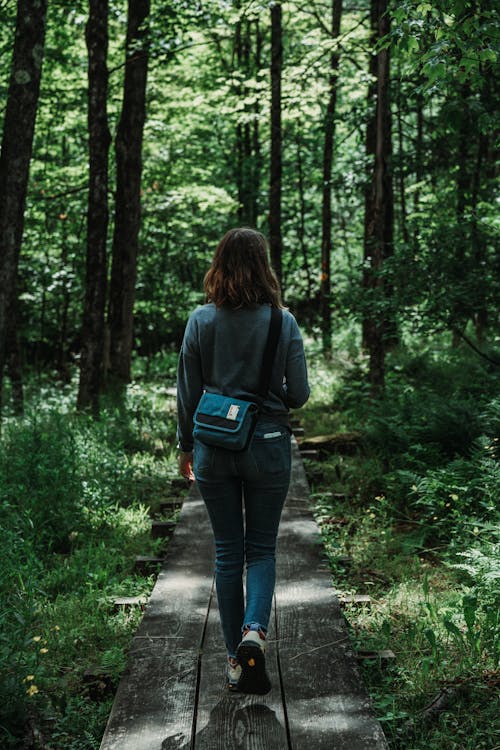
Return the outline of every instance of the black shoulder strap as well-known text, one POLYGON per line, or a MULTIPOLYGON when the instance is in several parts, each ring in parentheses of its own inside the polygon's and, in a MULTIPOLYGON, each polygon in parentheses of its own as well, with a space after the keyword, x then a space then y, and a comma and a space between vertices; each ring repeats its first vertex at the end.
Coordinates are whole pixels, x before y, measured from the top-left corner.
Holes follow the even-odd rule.
POLYGON ((282 326, 282 310, 273 306, 271 309, 271 315, 267 339, 264 351, 260 381, 259 385, 258 394, 263 401, 267 396, 270 384, 272 369, 282 326))

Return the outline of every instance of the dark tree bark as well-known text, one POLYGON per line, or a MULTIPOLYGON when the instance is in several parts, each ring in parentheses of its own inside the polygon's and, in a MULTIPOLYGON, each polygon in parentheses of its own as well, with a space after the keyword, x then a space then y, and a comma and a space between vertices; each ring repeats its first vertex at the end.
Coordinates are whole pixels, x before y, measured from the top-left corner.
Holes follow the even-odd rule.
MULTIPOLYGON (((472 183, 471 208, 471 237, 474 256, 474 267, 478 273, 485 266, 486 256, 486 245, 484 236, 478 225, 477 215, 479 198, 480 198, 483 166, 487 158, 489 147, 489 136, 484 133, 480 133, 476 160, 472 183)), ((477 287, 473 318, 477 338, 479 343, 483 343, 485 330, 488 323, 488 313, 485 295, 485 285, 479 277, 477 287)))
MULTIPOLYGON (((262 160, 260 143, 259 126, 260 109, 259 96, 256 96, 254 106, 254 116, 252 132, 253 158, 253 167, 252 182, 253 192, 252 196, 253 206, 252 208, 255 226, 257 224, 259 215, 259 198, 262 160)), ((262 43, 261 33, 258 18, 255 21, 255 54, 254 58, 255 72, 257 74, 261 67, 262 43)))
MULTIPOLYGON (((236 125, 236 177, 238 208, 238 221, 240 225, 246 223, 245 210, 245 194, 244 161, 243 126, 239 118, 236 125)), ((243 56, 242 49, 243 45, 242 40, 242 22, 239 18, 235 25, 235 29, 233 59, 233 69, 236 65, 237 82, 235 86, 235 93, 237 98, 241 100, 243 93, 243 88, 240 79, 242 72, 242 60, 243 56)), ((236 0, 235 9, 240 11, 241 3, 236 0)))
MULTIPOLYGON (((423 94, 418 91, 416 100, 417 104, 416 114, 417 118, 417 131, 415 151, 415 178, 417 183, 417 187, 414 192, 414 210, 416 213, 419 209, 420 203, 420 184, 423 178, 423 156, 424 148, 423 139, 424 125, 423 108, 424 104, 423 99, 423 94)), ((415 244, 417 244, 416 239, 414 237, 415 244)))
MULTIPOLYGON (((248 18, 243 21, 239 19, 235 26, 234 49, 233 61, 235 58, 238 77, 238 82, 235 88, 235 95, 244 101, 241 117, 236 126, 236 177, 238 200, 238 220, 240 224, 255 227, 257 223, 258 211, 258 197, 260 177, 260 163, 261 159, 258 122, 259 110, 258 96, 255 96, 255 105, 249 105, 248 100, 251 92, 246 82, 260 68, 261 42, 258 19, 255 23, 255 50, 253 54, 252 23, 248 18), (240 78, 244 79, 242 84, 240 78)), ((235 6, 240 9, 240 2, 235 6)))
POLYGON ((7 348, 8 316, 15 293, 18 263, 24 224, 24 214, 35 123, 39 93, 44 46, 47 0, 18 0, 15 37, 0 157, 0 409, 1 405, 1 389, 7 348))
POLYGON ((462 280, 466 256, 466 249, 469 239, 466 230, 467 223, 465 214, 470 197, 471 180, 469 158, 471 134, 471 118, 469 98, 470 94, 470 88, 468 84, 463 84, 460 93, 462 106, 461 111, 461 119, 458 137, 456 190, 456 217, 457 233, 455 245, 455 272, 454 276, 455 298, 451 313, 450 327, 452 331, 452 338, 453 346, 457 347, 461 342, 461 338, 458 332, 465 330, 469 313, 473 312, 465 307, 463 296, 459 294, 457 288, 462 280))
POLYGON ((400 210, 400 223, 402 238, 406 246, 409 242, 409 236, 407 224, 406 187, 405 186, 405 163, 404 144, 403 123, 401 75, 399 75, 397 99, 397 121, 398 143, 398 152, 399 160, 398 179, 400 210))
POLYGON ((6 358, 6 371, 11 383, 13 408, 16 415, 22 415, 24 411, 24 397, 22 373, 22 360, 18 334, 18 297, 17 288, 13 292, 7 323, 6 358))
POLYGON ((372 317, 369 312, 373 296, 373 276, 371 270, 372 253, 370 239, 375 220, 375 204, 373 198, 373 176, 375 160, 377 129, 377 86, 378 64, 377 55, 373 51, 378 37, 378 0, 370 0, 370 46, 371 52, 369 60, 369 79, 367 95, 368 116, 366 125, 365 142, 365 151, 367 167, 367 177, 365 185, 364 198, 365 207, 364 214, 364 252, 363 277, 362 282, 365 308, 362 323, 362 346, 368 353, 372 334, 372 317))
POLYGON ((312 294, 312 282, 311 271, 305 238, 306 208, 304 184, 304 175, 302 149, 302 138, 299 124, 299 130, 297 134, 297 185, 299 201, 298 226, 297 232, 302 259, 302 268, 305 274, 306 280, 306 299, 309 300, 312 294))
POLYGON ((88 76, 89 190, 87 214, 87 241, 85 298, 82 328, 82 341, 79 388, 77 406, 81 410, 91 408, 95 415, 99 410, 99 395, 102 383, 103 366, 105 310, 107 271, 107 256, 106 249, 108 218, 108 156, 110 140, 107 118, 107 101, 108 79, 107 60, 108 38, 108 0, 90 0, 89 16, 86 28, 86 40, 88 51, 88 76))
MULTIPOLYGON (((324 133, 323 168, 322 225, 321 262, 320 307, 323 351, 328 356, 331 352, 332 323, 331 318, 331 263, 332 241, 332 189, 331 185, 335 129, 335 118, 338 83, 339 53, 337 49, 333 49, 330 59, 329 96, 325 118, 324 133)), ((331 35, 332 41, 336 40, 340 33, 340 29, 342 10, 342 0, 332 0, 332 18, 331 35)))
MULTIPOLYGON (((385 370, 385 352, 388 339, 394 336, 392 316, 388 316, 388 300, 391 295, 390 287, 384 280, 383 272, 384 260, 392 254, 393 242, 393 196, 391 166, 392 147, 390 102, 389 97, 390 63, 389 48, 379 49, 376 55, 376 92, 375 133, 373 133, 373 123, 368 122, 367 139, 367 152, 370 156, 373 146, 375 153, 371 182, 366 195, 365 238, 365 270, 364 287, 368 294, 368 310, 365 316, 364 325, 365 344, 368 350, 370 359, 369 378, 373 394, 379 393, 384 388, 385 370)), ((372 24, 376 22, 377 36, 379 40, 390 32, 390 20, 387 10, 388 4, 387 0, 372 0, 371 13, 372 24)))
POLYGON ((271 7, 271 137, 269 227, 271 261, 275 272, 280 282, 282 277, 282 248, 281 215, 282 169, 281 98, 282 43, 282 10, 280 2, 275 2, 271 7))
POLYGON ((137 269, 138 237, 140 222, 140 190, 142 167, 142 142, 145 117, 145 105, 148 59, 148 47, 146 23, 150 8, 149 0, 128 0, 125 77, 122 109, 115 142, 117 178, 116 187, 115 221, 112 250, 112 265, 109 298, 110 379, 120 389, 131 380, 131 358, 133 343, 133 312, 137 269))
MULTIPOLYGON (((249 94, 248 88, 245 82, 243 89, 243 94, 245 101, 245 120, 243 124, 243 183, 244 187, 243 194, 243 207, 244 211, 243 222, 250 226, 255 226, 256 217, 253 212, 254 207, 253 184, 253 163, 251 123, 249 118, 250 108, 246 100, 249 94)), ((250 55, 251 49, 250 22, 246 20, 244 26, 244 31, 242 49, 242 71, 246 81, 251 75, 251 59, 250 55)))

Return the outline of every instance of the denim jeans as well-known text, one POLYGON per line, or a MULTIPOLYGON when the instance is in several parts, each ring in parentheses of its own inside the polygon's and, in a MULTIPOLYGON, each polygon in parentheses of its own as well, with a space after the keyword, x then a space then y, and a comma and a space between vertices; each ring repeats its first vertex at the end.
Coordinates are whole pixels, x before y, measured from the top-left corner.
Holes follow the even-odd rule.
POLYGON ((259 421, 249 448, 241 453, 208 446, 196 440, 194 447, 194 472, 199 489, 204 500, 213 529, 216 549, 216 587, 221 623, 228 655, 235 656, 244 625, 258 626, 267 632, 275 583, 275 549, 279 523, 290 480, 291 454, 290 433, 286 427, 270 421, 259 421), (246 606, 244 600, 243 573, 246 562, 246 606))

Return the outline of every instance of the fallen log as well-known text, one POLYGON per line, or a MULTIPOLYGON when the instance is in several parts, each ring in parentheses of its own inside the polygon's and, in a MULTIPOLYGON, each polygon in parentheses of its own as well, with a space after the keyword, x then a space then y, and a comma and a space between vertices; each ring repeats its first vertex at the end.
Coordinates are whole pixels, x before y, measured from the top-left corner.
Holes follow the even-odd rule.
POLYGON ((325 454, 339 453, 346 455, 352 455, 358 452, 362 446, 362 436, 360 432, 346 432, 327 435, 316 436, 299 440, 300 450, 317 450, 325 454))

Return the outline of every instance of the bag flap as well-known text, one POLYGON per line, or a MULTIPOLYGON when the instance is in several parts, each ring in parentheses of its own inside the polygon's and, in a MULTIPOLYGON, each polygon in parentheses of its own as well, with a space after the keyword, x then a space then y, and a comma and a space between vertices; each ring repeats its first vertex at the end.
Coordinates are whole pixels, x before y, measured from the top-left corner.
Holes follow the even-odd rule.
POLYGON ((209 423, 212 428, 227 431, 237 431, 248 412, 253 413, 258 411, 258 407, 255 403, 242 400, 227 396, 205 392, 199 402, 194 418, 195 424, 207 426, 209 423))

